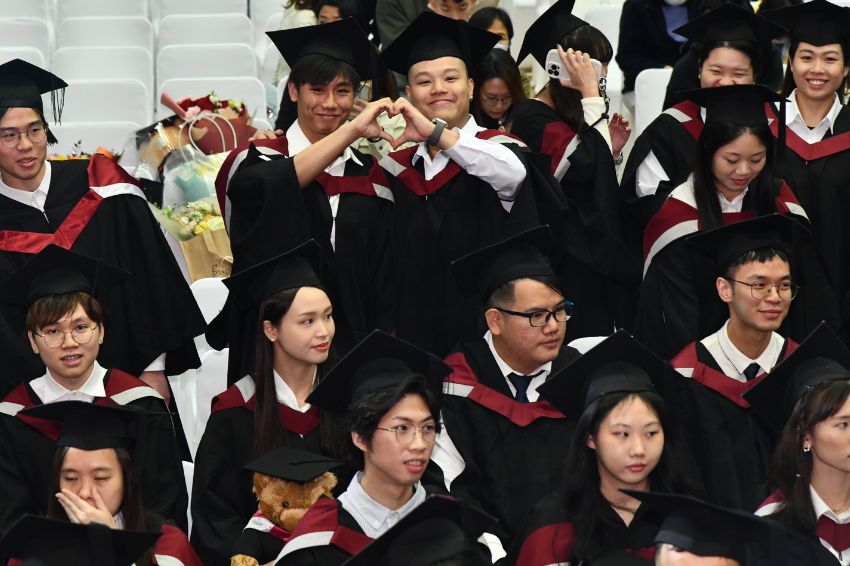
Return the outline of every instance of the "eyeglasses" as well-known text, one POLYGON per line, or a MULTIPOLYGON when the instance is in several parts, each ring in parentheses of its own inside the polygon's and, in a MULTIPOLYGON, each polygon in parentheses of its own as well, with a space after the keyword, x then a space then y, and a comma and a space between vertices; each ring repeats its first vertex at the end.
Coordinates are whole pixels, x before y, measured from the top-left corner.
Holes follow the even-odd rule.
POLYGON ((574 303, 570 301, 565 301, 553 311, 542 309, 531 312, 518 312, 498 307, 494 307, 496 310, 509 315, 527 318, 531 327, 545 327, 553 316, 556 322, 565 322, 569 320, 573 313, 574 303))
POLYGON ((499 96, 488 95, 482 94, 481 96, 482 102, 490 106, 501 104, 510 105, 512 102, 512 96, 508 95, 499 97, 499 96))
POLYGON ((18 146, 20 135, 25 135, 33 143, 43 143, 47 138, 47 128, 42 124, 35 124, 24 130, 19 130, 15 128, 7 128, 0 130, 0 144, 9 148, 18 146))
POLYGON ((758 300, 762 300, 770 297, 773 289, 776 289, 777 294, 780 299, 786 301, 790 301, 795 298, 799 290, 799 286, 793 282, 785 281, 775 284, 758 281, 753 283, 736 280, 727 277, 723 277, 729 281, 742 284, 750 287, 752 297, 758 300))
POLYGON ((79 345, 83 345, 91 341, 94 331, 100 325, 89 326, 85 324, 78 324, 70 331, 64 331, 54 328, 43 331, 43 333, 33 333, 37 336, 41 337, 47 346, 53 348, 60 348, 64 342, 66 334, 70 334, 75 342, 79 345))
POLYGON ((417 432, 421 435, 423 441, 427 444, 434 444, 436 436, 436 426, 433 422, 419 427, 407 424, 400 424, 390 428, 375 427, 379 430, 394 432, 398 442, 403 445, 409 445, 414 442, 417 432))

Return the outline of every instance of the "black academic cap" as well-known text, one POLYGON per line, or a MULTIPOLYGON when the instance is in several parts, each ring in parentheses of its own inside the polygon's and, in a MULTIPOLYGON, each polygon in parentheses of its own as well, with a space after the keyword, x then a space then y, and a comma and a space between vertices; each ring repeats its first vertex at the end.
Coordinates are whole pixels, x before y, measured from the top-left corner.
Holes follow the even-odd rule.
POLYGON ((406 76, 410 67, 418 62, 432 60, 447 56, 456 57, 464 61, 470 73, 500 39, 498 35, 474 26, 463 20, 456 20, 425 10, 381 53, 381 58, 389 69, 406 76))
POLYGON ((665 515, 663 522, 655 538, 655 543, 667 543, 699 556, 710 557, 726 557, 741 560, 747 543, 769 542, 771 532, 778 527, 770 521, 747 512, 720 507, 689 496, 672 494, 621 489, 626 494, 637 499, 649 507, 665 515))
POLYGON ((716 87, 686 90, 679 92, 682 96, 694 102, 700 106, 706 108, 706 116, 705 123, 716 122, 728 122, 747 127, 762 126, 769 124, 765 110, 765 103, 785 101, 784 97, 771 90, 763 85, 753 84, 741 84, 716 87))
MULTIPOLYGON (((68 87, 67 83, 52 73, 20 59, 15 59, 0 65, 0 107, 9 108, 15 107, 36 109, 44 116, 44 111, 41 95, 50 92, 54 119, 57 123, 61 121, 62 108, 64 104, 64 88, 68 87)), ((58 141, 48 129, 48 143, 54 143, 58 141)))
POLYGON ((26 309, 36 300, 48 296, 83 291, 98 299, 113 286, 119 283, 131 274, 100 260, 79 254, 54 245, 49 245, 0 284, 0 302, 26 309))
POLYGON ((825 381, 850 380, 850 350, 825 322, 821 322, 800 344, 795 351, 782 361, 761 381, 745 392, 744 397, 750 404, 752 409, 776 434, 780 434, 797 401, 817 384, 825 381))
POLYGON ((477 539, 495 523, 495 519, 484 512, 468 506, 456 499, 442 495, 430 495, 424 502, 415 508, 390 529, 345 562, 343 566, 428 566, 453 557, 475 547, 477 539))
POLYGON ((777 22, 789 29, 791 43, 805 42, 815 46, 819 46, 836 43, 846 44, 850 36, 850 9, 836 5, 825 0, 813 0, 813 1, 778 9, 763 11, 763 16, 777 22))
POLYGON ((112 529, 100 523, 81 524, 31 515, 24 515, 13 524, 0 540, 0 557, 20 559, 25 566, 130 566, 155 543, 162 533, 112 529))
POLYGON ((321 250, 318 243, 311 239, 284 253, 243 270, 223 280, 238 307, 244 310, 258 307, 271 295, 287 290, 306 286, 319 288, 323 284, 316 273, 320 270, 321 250))
POLYGON ((539 389, 540 395, 565 415, 571 418, 578 418, 593 401, 607 394, 631 392, 657 391, 660 395, 667 387, 671 369, 668 363, 658 357, 625 331, 619 330, 564 368, 552 375, 539 389))
POLYGON ((686 239, 689 245, 716 259, 719 273, 724 273, 729 266, 742 255, 753 250, 772 248, 786 253, 789 257, 796 244, 810 235, 807 228, 790 216, 774 213, 700 232, 686 239))
POLYGON ((549 225, 536 227, 468 254, 452 262, 451 269, 462 292, 468 296, 477 295, 486 301, 495 290, 508 282, 524 278, 536 278, 543 277, 556 280, 556 276, 544 254, 551 249, 553 241, 549 225))
POLYGON ((694 42, 705 44, 721 41, 747 41, 755 43, 762 43, 781 36, 787 33, 786 29, 773 21, 759 15, 736 4, 728 2, 696 18, 675 30, 674 32, 694 42))
POLYGON ((541 66, 545 68, 545 60, 549 51, 556 48, 557 44, 568 34, 577 28, 590 24, 571 14, 576 0, 558 0, 532 23, 525 35, 517 60, 519 65, 530 53, 541 66))
POLYGON ((121 448, 132 450, 139 420, 144 419, 148 413, 129 406, 103 405, 79 401, 62 401, 29 407, 20 412, 22 416, 44 419, 56 422, 61 429, 56 446, 73 447, 85 450, 96 450, 108 448, 121 448))
POLYGON ((344 414, 351 403, 355 402, 373 392, 393 385, 405 378, 417 374, 425 377, 428 387, 437 398, 441 396, 443 378, 451 372, 450 368, 439 358, 411 344, 380 330, 374 330, 351 350, 328 374, 317 386, 308 398, 308 402, 336 414, 344 414))
POLYGON ((349 17, 331 23, 274 31, 266 32, 291 68, 304 56, 316 54, 325 56, 350 64, 364 80, 372 77, 377 67, 378 52, 354 18, 349 17))
POLYGON ((288 447, 282 447, 269 452, 247 464, 245 468, 251 471, 293 482, 306 483, 341 464, 337 461, 314 452, 288 447))

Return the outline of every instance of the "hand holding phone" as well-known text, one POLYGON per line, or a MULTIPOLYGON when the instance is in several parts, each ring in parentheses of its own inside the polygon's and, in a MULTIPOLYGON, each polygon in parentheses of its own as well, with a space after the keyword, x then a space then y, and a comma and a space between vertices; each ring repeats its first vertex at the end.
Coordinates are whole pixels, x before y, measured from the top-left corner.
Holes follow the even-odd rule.
MULTIPOLYGON (((557 49, 551 49, 548 53, 545 62, 545 70, 550 78, 558 80, 570 80, 570 76, 568 71, 563 65, 557 49)), ((601 62, 595 59, 590 59, 590 63, 594 68, 597 80, 601 77, 602 66, 601 62)))

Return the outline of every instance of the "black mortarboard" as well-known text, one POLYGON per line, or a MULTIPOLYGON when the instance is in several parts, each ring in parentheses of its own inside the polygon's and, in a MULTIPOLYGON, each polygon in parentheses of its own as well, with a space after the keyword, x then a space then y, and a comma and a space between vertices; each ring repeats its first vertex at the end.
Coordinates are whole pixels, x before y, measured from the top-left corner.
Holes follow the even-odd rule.
POLYGON ((129 566, 139 559, 147 549, 155 544, 161 533, 112 529, 100 523, 79 524, 25 514, 13 524, 0 540, 0 557, 20 559, 25 566, 129 566))
POLYGON ((761 381, 748 390, 744 395, 752 409, 776 434, 780 434, 798 399, 817 384, 825 381, 850 380, 850 350, 825 322, 821 322, 786 359, 782 361, 761 381))
POLYGON ((321 287, 322 283, 316 272, 320 269, 321 251, 318 243, 311 239, 284 253, 243 270, 223 280, 238 307, 245 310, 259 307, 263 301, 274 294, 287 290, 306 286, 313 287, 321 287))
POLYGON ((0 302, 26 309, 36 300, 48 296, 84 291, 99 299, 111 287, 129 276, 128 272, 119 269, 101 260, 78 254, 55 245, 49 245, 0 284, 0 302))
POLYGON ((565 415, 571 418, 578 418, 593 401, 607 394, 630 392, 657 391, 660 395, 666 388, 671 369, 668 363, 662 360, 626 332, 620 329, 570 364, 554 374, 539 388, 540 395, 565 415))
POLYGON ((411 344, 380 330, 374 330, 351 350, 328 374, 317 386, 308 398, 308 402, 336 414, 344 414, 350 404, 377 390, 392 386, 407 377, 418 374, 424 376, 430 389, 437 398, 441 396, 443 378, 451 372, 450 368, 439 358, 411 344))
POLYGON ((623 492, 637 499, 649 507, 665 515, 664 519, 655 538, 655 543, 667 543, 696 555, 706 557, 726 557, 741 560, 747 543, 766 543, 771 537, 771 532, 778 527, 771 522, 748 512, 720 507, 689 496, 622 489, 623 492))
POLYGON ((301 483, 308 483, 323 473, 341 465, 337 461, 317 453, 289 447, 281 447, 265 454, 244 466, 248 470, 289 481, 301 483))
MULTIPOLYGON (((525 35, 517 60, 519 65, 530 53, 541 66, 545 68, 545 60, 549 51, 556 48, 556 44, 560 43, 565 36, 577 28, 590 24, 571 14, 576 0, 558 0, 532 23, 525 35)), ((568 46, 560 45, 565 48, 568 46)))
POLYGON ((836 5, 825 0, 813 0, 813 1, 778 9, 763 11, 763 16, 777 22, 789 29, 791 44, 803 42, 816 46, 838 43, 843 44, 847 43, 850 32, 850 9, 836 5))
POLYGON ((787 32, 785 28, 766 18, 758 15, 738 5, 728 2, 696 18, 675 30, 674 32, 692 41, 703 44, 707 44, 722 41, 748 41, 754 43, 763 43, 783 35, 787 32))
POLYGON ((319 54, 350 64, 364 80, 373 76, 377 68, 378 52, 354 18, 349 17, 331 23, 274 31, 266 32, 291 68, 293 68, 299 59, 307 55, 319 54))
POLYGON ((85 450, 96 450, 108 448, 123 448, 129 450, 133 448, 137 422, 140 417, 145 417, 147 413, 140 410, 124 406, 102 405, 79 401, 62 401, 40 405, 25 409, 20 414, 25 416, 53 421, 59 424, 60 432, 56 445, 64 447, 73 447, 85 450))
POLYGON ((785 252, 789 257, 796 244, 809 235, 808 230, 796 220, 788 216, 775 213, 699 232, 687 239, 688 244, 716 260, 719 274, 725 272, 729 265, 744 254, 753 250, 770 248, 785 252))
MULTIPOLYGON (((0 107, 9 108, 19 107, 36 109, 44 116, 44 111, 41 95, 50 92, 54 119, 57 123, 61 121, 62 108, 64 104, 64 88, 68 87, 67 83, 52 73, 20 59, 15 59, 0 65, 0 107)), ((58 141, 48 129, 48 143, 55 143, 58 141)))
POLYGON ((556 276, 544 254, 552 248, 552 235, 548 226, 539 226, 526 231, 468 254, 452 262, 451 269, 462 292, 468 296, 477 295, 486 301, 495 290, 508 282, 524 278, 533 278, 543 277, 556 280, 556 276))
POLYGON ((468 506, 459 500, 444 495, 431 495, 390 529, 345 562, 343 566, 396 566, 402 564, 406 566, 428 566, 446 560, 475 547, 478 537, 495 523, 495 519, 483 512, 468 506))
POLYGON ((381 53, 381 58, 389 69, 406 76, 410 67, 418 62, 432 60, 447 56, 456 57, 464 61, 470 73, 500 39, 498 35, 471 25, 467 21, 453 19, 425 10, 381 53))
POLYGON ((691 100, 706 109, 706 116, 705 123, 716 122, 728 122, 747 127, 762 126, 769 124, 765 110, 765 103, 784 101, 784 97, 762 85, 754 84, 741 84, 706 88, 686 90, 679 93, 685 98, 691 100))

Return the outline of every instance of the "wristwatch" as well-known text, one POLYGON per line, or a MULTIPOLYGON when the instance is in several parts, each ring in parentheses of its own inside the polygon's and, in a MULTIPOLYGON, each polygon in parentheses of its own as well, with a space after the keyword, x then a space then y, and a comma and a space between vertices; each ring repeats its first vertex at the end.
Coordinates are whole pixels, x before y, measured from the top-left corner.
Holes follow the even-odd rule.
POLYGON ((439 142, 441 136, 443 132, 447 125, 447 122, 439 118, 435 118, 430 121, 435 125, 435 128, 430 135, 426 141, 427 144, 431 146, 437 146, 439 142))

